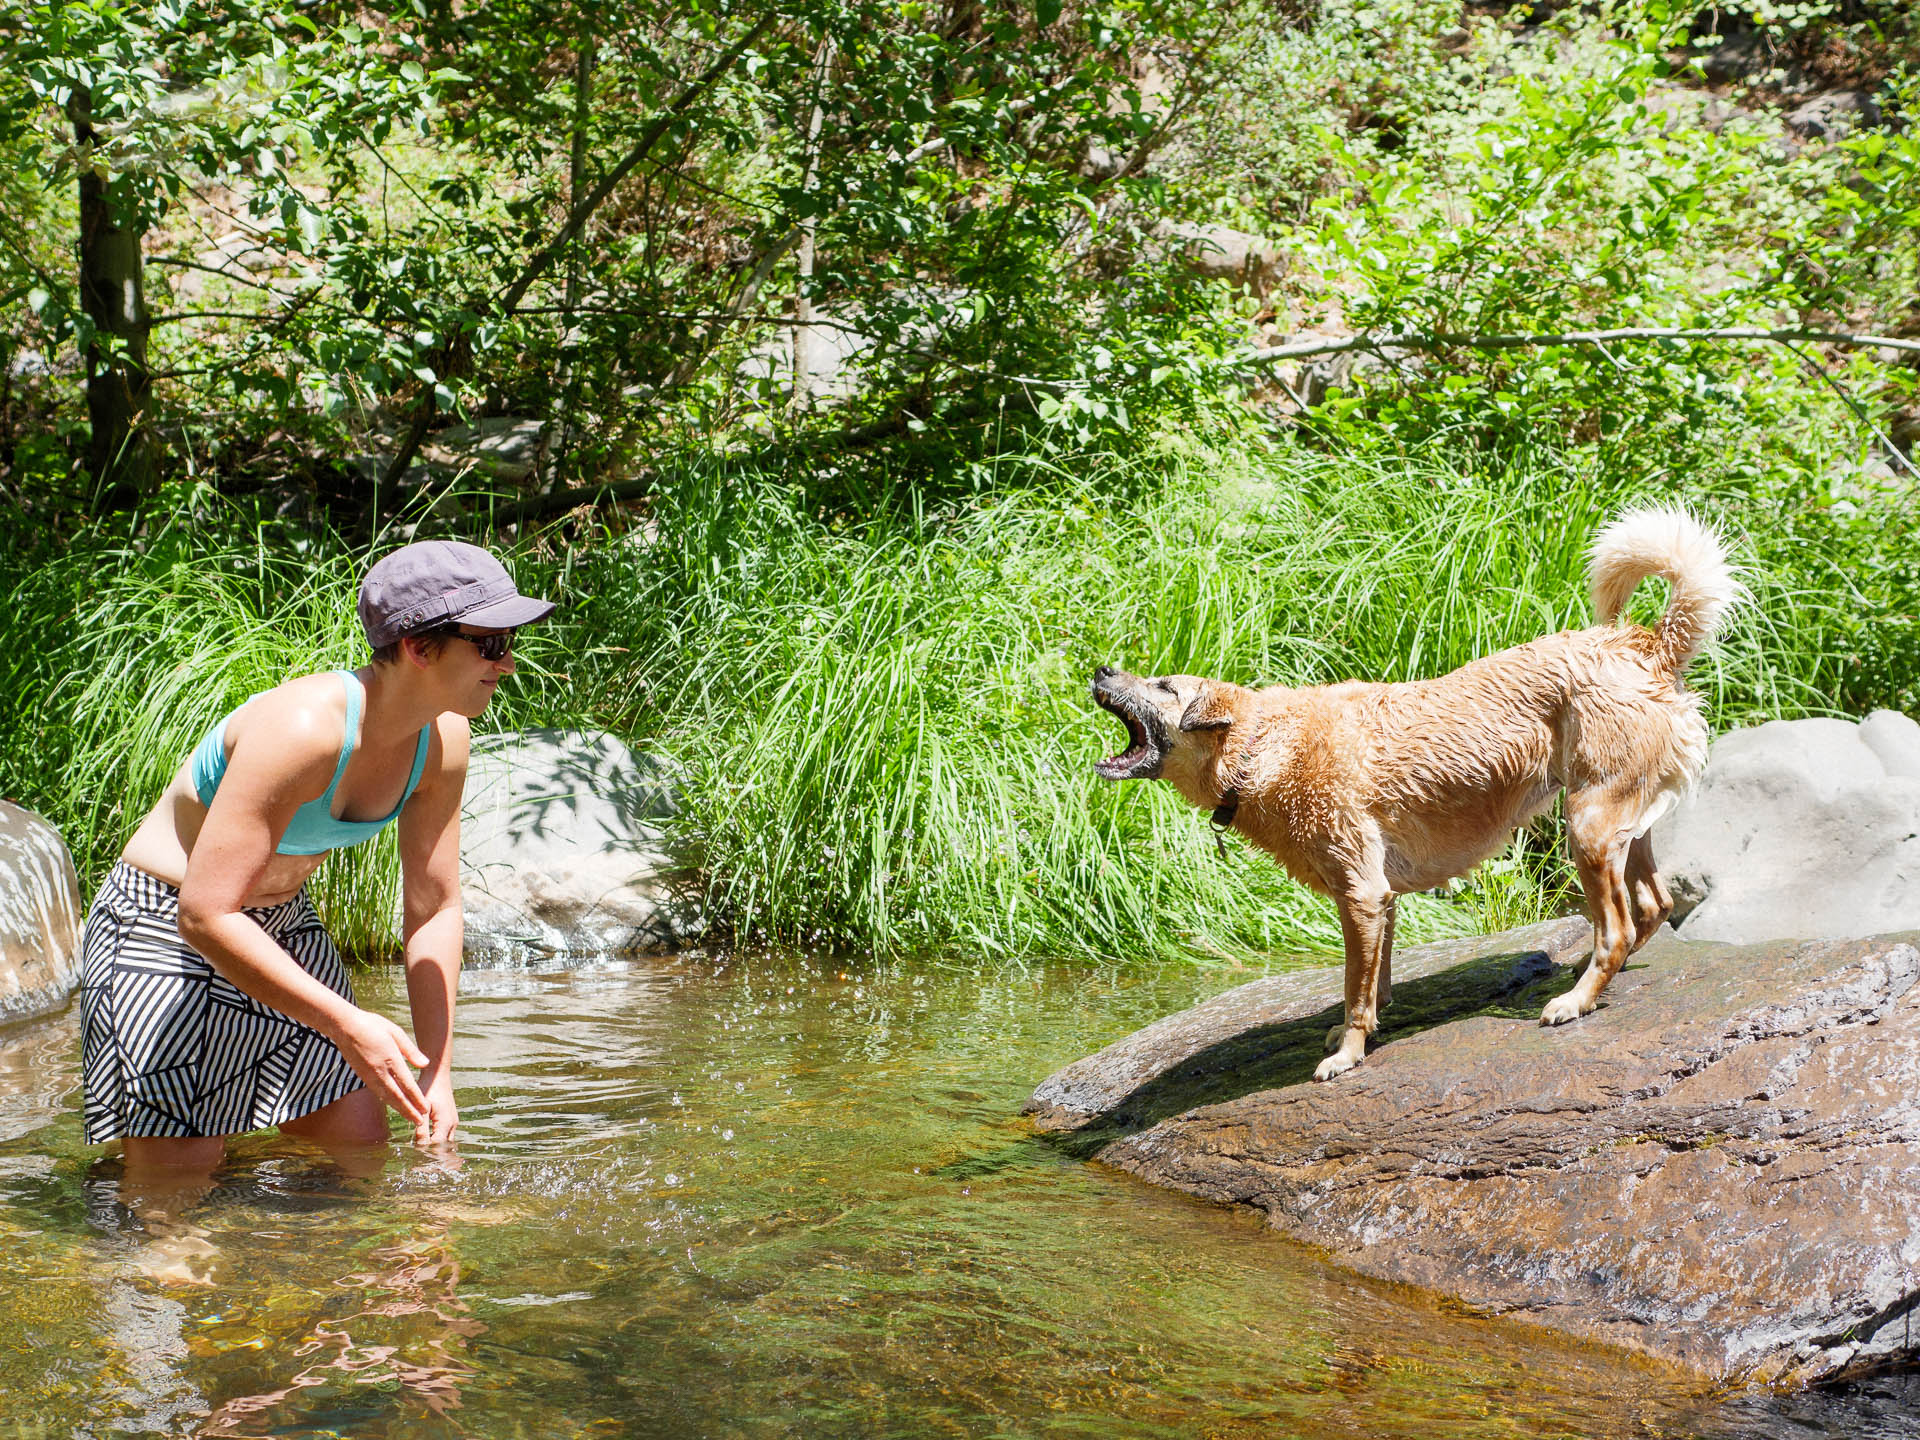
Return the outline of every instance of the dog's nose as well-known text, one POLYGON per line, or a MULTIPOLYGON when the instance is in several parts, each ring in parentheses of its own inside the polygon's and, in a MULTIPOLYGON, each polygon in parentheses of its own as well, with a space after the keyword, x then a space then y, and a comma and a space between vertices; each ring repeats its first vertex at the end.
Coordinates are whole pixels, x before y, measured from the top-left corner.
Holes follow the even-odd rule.
POLYGON ((1106 680, 1116 673, 1115 667, 1108 665, 1102 665, 1096 669, 1094 677, 1096 683, 1106 680))

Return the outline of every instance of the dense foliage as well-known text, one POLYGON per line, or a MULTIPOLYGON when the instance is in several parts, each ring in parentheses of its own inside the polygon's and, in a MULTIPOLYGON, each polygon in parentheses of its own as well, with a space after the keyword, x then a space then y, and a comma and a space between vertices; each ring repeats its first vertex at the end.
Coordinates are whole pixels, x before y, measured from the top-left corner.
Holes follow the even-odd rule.
MULTIPOLYGON (((1920 569, 1911 450, 1920 428, 1920 20, 1901 0, 1615 0, 1533 7, 1443 0, 1323 0, 1304 6, 746 0, 672 7, 534 0, 476 7, 243 0, 0 4, 0 559, 13 600, 0 625, 0 791, 56 817, 95 876, 203 724, 249 691, 311 666, 357 659, 349 596, 363 559, 405 536, 455 532, 492 543, 569 604, 491 723, 601 724, 673 752, 686 774, 680 838, 732 933, 899 948, 1238 955, 1334 940, 1330 912, 1247 856, 1218 860, 1202 818, 1149 787, 1096 787, 1087 765, 1118 738, 1084 698, 1097 662, 1261 680, 1422 676, 1583 615, 1579 557, 1594 527, 1633 497, 1681 497, 1729 531, 1757 597, 1699 680, 1717 721, 1920 704, 1920 569), (1896 342, 1541 339, 1580 331, 1732 327, 1896 342)), ((1552 837, 1535 836, 1408 920, 1413 933, 1521 918, 1566 900, 1552 837)), ((329 874, 326 896, 364 949, 379 948, 390 855, 329 874)))

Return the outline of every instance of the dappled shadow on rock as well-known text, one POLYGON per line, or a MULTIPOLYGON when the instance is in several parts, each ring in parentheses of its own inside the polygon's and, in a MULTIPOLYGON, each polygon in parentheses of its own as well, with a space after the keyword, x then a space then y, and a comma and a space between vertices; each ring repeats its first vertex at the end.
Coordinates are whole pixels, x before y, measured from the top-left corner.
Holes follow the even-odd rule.
MULTIPOLYGON (((1127 1094, 1112 1108, 1056 1142, 1071 1152, 1089 1157, 1112 1141, 1199 1106, 1221 1103, 1257 1092, 1309 1082, 1326 1049, 1326 1035, 1343 1017, 1343 1005, 1336 1003, 1300 1017, 1252 1027, 1206 1047, 1127 1094)), ((1571 966, 1556 965, 1544 949, 1500 950, 1396 985, 1374 1047, 1475 1015, 1511 1016, 1524 1009, 1535 1016, 1547 999, 1571 987, 1577 973, 1571 966)))
POLYGON ((681 948, 700 932, 699 887, 684 864, 671 851, 665 822, 675 813, 671 767, 661 758, 634 752, 614 736, 599 732, 537 730, 501 735, 476 744, 462 806, 462 876, 469 961, 535 965, 681 948))

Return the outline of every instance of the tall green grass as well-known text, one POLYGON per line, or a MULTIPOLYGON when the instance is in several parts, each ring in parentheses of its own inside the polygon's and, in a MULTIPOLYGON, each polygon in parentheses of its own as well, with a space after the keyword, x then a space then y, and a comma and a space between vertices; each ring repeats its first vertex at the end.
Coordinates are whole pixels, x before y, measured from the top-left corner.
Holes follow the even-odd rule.
MULTIPOLYGON (((708 878, 710 908, 727 940, 1003 955, 1185 955, 1224 960, 1339 945, 1333 910, 1233 838, 1219 855, 1205 818, 1162 785, 1097 781, 1090 764, 1123 744, 1121 727, 1089 702, 1094 666, 1203 673, 1251 684, 1429 676, 1543 632, 1588 623, 1583 559, 1595 529, 1635 499, 1674 499, 1676 488, 1612 476, 1577 456, 1359 458, 1292 449, 1236 455, 1168 449, 1077 476, 1031 459, 935 506, 920 487, 870 481, 868 512, 855 518, 822 505, 823 484, 716 464, 686 468, 663 486, 644 528, 535 537, 509 555, 525 587, 563 600, 558 616, 525 636, 521 671, 483 723, 603 726, 673 756, 683 777, 678 841, 708 878)), ((0 787, 60 823, 90 878, 97 878, 205 726, 248 694, 296 674, 364 658, 352 605, 363 557, 326 536, 290 537, 228 522, 153 526, 134 544, 77 544, 17 579, 18 600, 0 621, 0 787)), ((1755 595, 1692 674, 1719 725, 1829 710, 1859 688, 1858 637, 1879 611, 1913 613, 1913 583, 1855 586, 1864 543, 1909 546, 1911 516, 1897 509, 1841 532, 1812 512, 1785 526, 1761 500, 1699 483, 1680 493, 1733 540, 1755 595)), ((1533 837, 1444 898, 1409 897, 1401 924, 1406 939, 1521 922, 1569 902, 1550 837, 1533 837)), ((391 948, 393 851, 369 848, 331 861, 315 887, 329 920, 361 954, 391 948)), ((1909 694, 1920 659, 1873 682, 1909 694)), ((1651 585, 1636 603, 1649 616, 1663 601, 1651 585)))
MULTIPOLYGON (((744 930, 789 940, 850 937, 873 947, 1122 955, 1174 951, 1234 958, 1281 948, 1337 948, 1333 911, 1232 840, 1222 861, 1202 816, 1162 786, 1099 782, 1090 763, 1123 742, 1119 725, 1090 705, 1087 681, 1102 661, 1147 673, 1197 672, 1254 684, 1429 676, 1546 631, 1590 623, 1582 572, 1593 532, 1634 498, 1667 498, 1555 461, 1473 478, 1435 463, 1365 461, 1293 451, 1259 460, 1163 455, 1153 483, 1083 484, 1061 475, 929 516, 907 508, 853 530, 808 521, 803 492, 721 476, 680 490, 659 517, 659 539, 629 561, 633 603, 661 618, 625 669, 658 716, 659 739, 688 766, 687 836, 707 859, 716 909, 744 930)), ((1724 720, 1826 710, 1843 658, 1838 594, 1757 568, 1755 596, 1695 676, 1724 720)), ((1414 897, 1404 906, 1407 937, 1536 915, 1564 900, 1565 875, 1537 862, 1496 868, 1449 906, 1414 897)))

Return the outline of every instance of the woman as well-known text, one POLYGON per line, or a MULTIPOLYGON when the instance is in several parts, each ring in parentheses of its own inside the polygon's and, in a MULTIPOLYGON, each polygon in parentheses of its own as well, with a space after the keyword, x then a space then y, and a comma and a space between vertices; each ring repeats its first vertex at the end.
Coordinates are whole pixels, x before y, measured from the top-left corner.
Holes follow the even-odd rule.
POLYGON ((83 942, 82 1006, 86 1141, 121 1138, 129 1168, 211 1170, 223 1158, 226 1135, 270 1126, 330 1146, 365 1146, 387 1140, 387 1105, 412 1122, 417 1144, 445 1144, 457 1126, 450 1057, 454 1000, 463 944, 458 824, 469 749, 469 720, 483 712, 501 678, 514 672, 513 630, 551 614, 552 603, 520 595, 503 566, 480 547, 434 540, 404 547, 372 566, 361 585, 358 613, 374 655, 361 669, 304 676, 252 697, 208 731, 129 842, 90 910, 83 942), (355 1004, 346 969, 303 889, 329 851, 366 841, 396 819, 402 868, 405 962, 414 1034, 355 1004))

